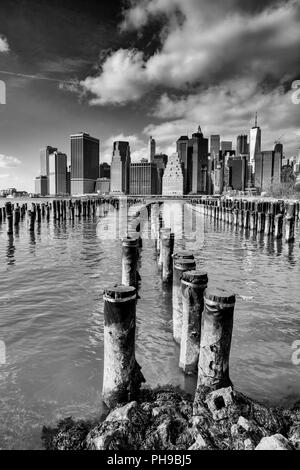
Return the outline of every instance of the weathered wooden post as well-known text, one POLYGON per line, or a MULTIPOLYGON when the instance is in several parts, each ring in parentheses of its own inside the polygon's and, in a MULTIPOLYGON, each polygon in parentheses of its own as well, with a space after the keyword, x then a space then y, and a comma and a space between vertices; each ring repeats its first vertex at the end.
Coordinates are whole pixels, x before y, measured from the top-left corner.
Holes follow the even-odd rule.
POLYGON ((283 234, 283 215, 281 214, 277 214, 275 217, 275 238, 278 239, 282 238, 283 234))
POLYGON ((250 218, 250 214, 249 210, 245 210, 244 213, 244 227, 247 231, 249 228, 250 218))
POLYGON ((5 208, 7 221, 7 233, 8 235, 12 235, 13 233, 13 219, 12 204, 9 202, 5 204, 5 208))
POLYGON ((162 268, 162 280, 164 283, 168 283, 172 280, 173 272, 173 264, 174 238, 174 234, 169 231, 165 231, 161 233, 161 246, 162 268))
POLYGON ((290 216, 288 216, 287 218, 286 216, 285 233, 285 241, 288 243, 293 242, 295 238, 295 218, 290 216))
POLYGON ((270 212, 266 214, 265 225, 265 230, 264 232, 265 236, 271 236, 269 235, 273 234, 274 220, 273 214, 270 212))
POLYGON ((160 245, 159 252, 158 266, 161 270, 162 269, 163 263, 162 243, 162 239, 164 235, 168 237, 168 236, 170 237, 171 232, 171 228, 161 228, 159 232, 159 242, 160 240, 159 247, 160 245))
POLYGON ((182 302, 183 307, 182 328, 179 367, 187 374, 192 374, 197 371, 201 331, 201 321, 204 304, 204 292, 207 287, 208 279, 207 273, 200 271, 188 271, 183 274, 181 282, 182 302))
POLYGON ((257 227, 257 213, 255 211, 251 211, 250 214, 250 230, 252 231, 256 231, 257 227))
POLYGON ((264 212, 258 212, 257 217, 257 232, 259 233, 263 233, 265 229, 265 216, 264 212))
POLYGON ((173 336, 175 341, 180 344, 181 340, 182 324, 182 304, 181 281, 184 272, 194 270, 196 269, 196 264, 194 259, 184 259, 176 258, 174 263, 173 278, 173 289, 172 293, 173 309, 173 336))
POLYGON ((34 211, 30 210, 28 210, 29 226, 29 230, 30 232, 34 232, 35 228, 35 215, 34 211))
POLYGON ((238 224, 240 228, 242 228, 244 223, 244 213, 243 209, 240 209, 238 215, 238 224))
POLYGON ((204 298, 204 308, 202 316, 202 325, 199 357, 198 370, 198 379, 197 388, 204 386, 214 390, 232 385, 229 376, 229 361, 232 335, 235 300, 235 296, 222 289, 207 289, 204 298))
POLYGON ((126 402, 136 399, 137 394, 140 388, 142 382, 145 382, 141 369, 135 358, 135 341, 136 319, 136 288, 129 286, 118 286, 104 290, 104 357, 103 388, 102 392, 103 400, 108 407, 112 407, 119 403, 126 402))
POLYGON ((124 238, 122 242, 122 283, 124 286, 128 286, 137 287, 137 273, 138 251, 138 243, 137 239, 128 238, 124 238))
POLYGON ((236 228, 238 226, 238 222, 239 222, 238 218, 239 214, 239 210, 238 209, 234 209, 233 214, 233 224, 236 228))

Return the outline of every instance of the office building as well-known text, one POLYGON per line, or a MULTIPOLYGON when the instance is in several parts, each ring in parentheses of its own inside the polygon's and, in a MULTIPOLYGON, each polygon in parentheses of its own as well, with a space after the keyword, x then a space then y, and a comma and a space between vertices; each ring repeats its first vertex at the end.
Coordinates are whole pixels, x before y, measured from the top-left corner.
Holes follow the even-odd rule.
POLYGON ((70 195, 71 195, 71 166, 69 166, 67 170, 67 194, 70 195))
POLYGON ((129 178, 131 158, 130 157, 130 147, 128 142, 120 141, 113 143, 113 151, 111 167, 111 193, 124 194, 129 194, 129 178))
POLYGON ((184 194, 189 194, 192 190, 192 164, 193 166, 192 159, 192 148, 190 144, 190 140, 188 136, 181 136, 177 141, 177 151, 182 167, 184 179, 184 194))
POLYGON ((157 167, 155 163, 147 162, 141 162, 137 163, 131 163, 130 168, 130 181, 129 185, 130 191, 128 192, 132 195, 156 195, 158 188, 158 178, 157 167))
POLYGON ((231 156, 228 160, 227 164, 229 169, 229 189, 240 191, 245 191, 248 181, 248 162, 246 156, 231 156))
POLYGON ((67 194, 67 155, 57 151, 49 155, 49 194, 54 196, 63 195, 67 194))
POLYGON ((210 154, 212 161, 217 160, 217 162, 219 158, 219 154, 221 147, 220 135, 211 135, 210 138, 210 154))
POLYGON ((105 162, 103 163, 101 163, 99 169, 99 177, 102 178, 106 178, 110 179, 111 175, 111 168, 109 164, 105 162))
POLYGON ((208 160, 208 139, 204 138, 203 134, 199 125, 198 131, 191 136, 193 137, 189 140, 189 144, 191 155, 191 160, 192 164, 190 170, 192 177, 192 183, 191 192, 194 194, 207 194, 207 182, 208 160))
POLYGON ((248 135, 240 135, 237 138, 236 156, 248 155, 249 153, 248 135))
POLYGON ((257 157, 260 154, 261 150, 261 130, 259 126, 257 124, 257 115, 256 113, 255 124, 250 131, 249 156, 249 161, 251 169, 251 173, 249 176, 249 182, 253 187, 253 181, 256 170, 255 166, 257 157))
MULTIPOLYGON (((46 177, 47 179, 47 186, 46 195, 49 194, 48 182, 49 174, 49 155, 57 151, 57 148, 55 148, 51 146, 46 146, 40 150, 40 176, 46 177)), ((45 184, 45 183, 45 179, 43 182, 43 189, 45 184)))
POLYGON ((263 151, 257 154, 255 160, 255 186, 263 191, 270 189, 274 185, 280 183, 281 179, 282 161, 283 149, 282 144, 276 143, 274 150, 268 151, 263 151))
POLYGON ((154 157, 156 153, 156 143, 155 139, 150 136, 149 144, 150 152, 150 162, 153 163, 154 163, 154 157))
POLYGON ((232 149, 232 147, 233 145, 231 141, 222 141, 221 144, 221 151, 223 156, 226 152, 233 150, 232 149))
POLYGON ((182 196, 184 192, 184 180, 181 162, 178 153, 175 153, 168 158, 168 162, 164 173, 163 180, 163 185, 162 192, 163 196, 182 196))
POLYGON ((98 178, 96 182, 96 191, 97 193, 102 195, 111 193, 110 192, 110 179, 108 178, 102 177, 104 178, 98 178))
POLYGON ((164 172, 168 161, 168 156, 164 154, 156 154, 154 157, 154 163, 156 164, 157 172, 157 194, 160 195, 162 194, 162 185, 164 172))
POLYGON ((37 176, 35 180, 35 194, 42 196, 44 196, 48 195, 48 180, 47 176, 37 176))
POLYGON ((99 140, 86 133, 80 133, 78 134, 71 135, 71 192, 73 195, 80 194, 87 194, 94 193, 96 181, 99 175, 99 140))

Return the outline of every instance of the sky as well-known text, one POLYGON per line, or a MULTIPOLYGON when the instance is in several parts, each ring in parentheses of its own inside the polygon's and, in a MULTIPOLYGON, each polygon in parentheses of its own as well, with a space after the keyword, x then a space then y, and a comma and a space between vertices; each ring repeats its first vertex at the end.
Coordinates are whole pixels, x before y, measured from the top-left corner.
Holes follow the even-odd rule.
POLYGON ((6 86, 6 100, 0 82, 0 189, 15 187, 20 190, 34 191, 34 179, 39 173, 39 151, 43 146, 51 145, 70 155, 69 134, 84 131, 100 139, 100 160, 110 163, 113 140, 128 140, 131 146, 132 160, 136 161, 149 156, 148 143, 150 135, 156 139, 158 152, 173 153, 176 149, 176 140, 182 135, 191 135, 200 125, 205 137, 220 133, 222 140, 232 140, 235 146, 237 134, 248 134, 258 111, 258 122, 262 130, 263 150, 272 149, 275 141, 282 140, 286 157, 296 155, 300 146, 300 94, 295 87, 300 86, 300 0, 137 0, 50 0, 0 0, 0 79, 6 86))

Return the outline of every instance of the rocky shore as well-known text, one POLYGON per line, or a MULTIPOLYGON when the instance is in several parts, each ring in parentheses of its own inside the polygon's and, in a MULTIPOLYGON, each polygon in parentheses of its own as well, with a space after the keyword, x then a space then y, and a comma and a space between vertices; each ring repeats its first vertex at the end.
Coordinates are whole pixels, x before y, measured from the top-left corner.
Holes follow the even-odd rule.
POLYGON ((46 450, 205 450, 300 450, 300 403, 289 409, 269 408, 250 399, 230 386, 213 392, 204 388, 196 392, 195 399, 175 388, 161 388, 154 390, 142 389, 138 400, 119 405, 97 422, 78 421, 68 418, 58 423, 55 428, 43 427, 42 440, 46 450))

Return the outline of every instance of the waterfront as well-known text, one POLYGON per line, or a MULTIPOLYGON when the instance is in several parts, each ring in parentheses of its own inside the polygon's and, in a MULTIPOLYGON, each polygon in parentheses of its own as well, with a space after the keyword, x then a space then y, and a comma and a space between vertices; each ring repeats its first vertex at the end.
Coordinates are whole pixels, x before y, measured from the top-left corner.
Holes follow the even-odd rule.
MULTIPOLYGON (((51 218, 48 224, 45 220, 32 236, 23 221, 14 240, 8 238, 4 223, 0 228, 1 296, 0 337, 7 345, 7 364, 0 367, 0 393, 2 405, 0 411, 0 448, 39 448, 41 427, 45 424, 70 415, 77 417, 95 417, 101 413, 101 393, 103 342, 102 312, 103 306, 101 294, 104 286, 120 282, 121 244, 119 240, 102 240, 96 236, 97 219, 53 222, 51 218)), ((268 403, 289 405, 299 400, 300 368, 292 364, 292 343, 299 338, 299 264, 300 252, 298 243, 288 245, 258 236, 255 240, 243 231, 213 221, 198 214, 199 225, 204 226, 204 236, 196 241, 185 241, 184 246, 195 253, 198 264, 208 270, 210 284, 229 288, 238 295, 237 300, 231 358, 231 376, 236 388, 255 398, 268 403)), ((193 379, 184 377, 178 368, 178 349, 172 339, 170 290, 163 290, 158 272, 153 240, 144 240, 141 255, 141 273, 142 280, 138 305, 137 357, 149 385, 170 383, 177 384, 189 391, 193 391, 195 384, 193 379)), ((180 224, 183 217, 178 203, 173 206, 175 223, 180 224)))

